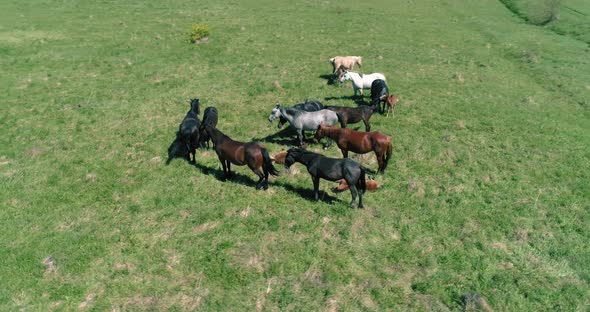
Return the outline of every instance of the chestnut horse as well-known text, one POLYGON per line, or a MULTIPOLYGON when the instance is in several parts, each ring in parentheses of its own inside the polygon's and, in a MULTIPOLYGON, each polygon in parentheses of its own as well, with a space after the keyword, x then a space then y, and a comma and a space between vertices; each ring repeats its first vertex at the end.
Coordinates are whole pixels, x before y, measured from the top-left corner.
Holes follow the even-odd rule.
POLYGON ((268 188, 268 178, 270 174, 278 177, 279 173, 274 167, 267 151, 261 143, 255 142, 244 143, 233 140, 209 124, 205 124, 205 130, 213 142, 215 150, 222 165, 225 179, 231 177, 231 163, 240 166, 247 165, 259 178, 255 189, 268 188))
POLYGON ((348 151, 358 154, 364 154, 373 151, 377 157, 378 165, 378 173, 383 173, 387 166, 392 154, 392 146, 391 139, 387 136, 379 132, 360 132, 349 129, 330 126, 320 125, 315 133, 315 137, 318 142, 321 138, 326 137, 333 139, 341 150, 344 158, 348 158, 348 151))

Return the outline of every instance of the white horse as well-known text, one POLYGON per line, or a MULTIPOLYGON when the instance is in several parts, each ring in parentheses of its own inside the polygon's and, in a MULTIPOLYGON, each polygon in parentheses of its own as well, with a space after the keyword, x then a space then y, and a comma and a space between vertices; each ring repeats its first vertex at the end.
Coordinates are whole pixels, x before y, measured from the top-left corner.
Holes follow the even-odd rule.
POLYGON ((373 81, 377 79, 381 79, 385 81, 386 79, 384 75, 380 73, 374 73, 366 75, 362 75, 356 72, 346 71, 340 80, 341 83, 347 80, 351 80, 353 85, 354 91, 354 95, 356 96, 358 91, 360 91, 360 95, 363 96, 363 89, 370 89, 373 81))

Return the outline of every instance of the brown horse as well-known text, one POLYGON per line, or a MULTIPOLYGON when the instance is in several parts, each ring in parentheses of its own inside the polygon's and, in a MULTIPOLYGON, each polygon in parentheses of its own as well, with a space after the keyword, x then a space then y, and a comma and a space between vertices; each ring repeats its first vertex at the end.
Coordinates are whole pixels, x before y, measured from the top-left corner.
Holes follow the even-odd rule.
POLYGON ((391 111, 393 116, 394 114, 394 110, 398 102, 398 97, 395 95, 388 95, 385 99, 385 104, 386 104, 388 108, 386 116, 389 116, 389 114, 391 111))
POLYGON ((333 139, 341 150, 344 158, 348 158, 348 151, 359 154, 364 154, 373 151, 377 157, 378 165, 378 172, 383 173, 387 166, 392 154, 392 146, 391 139, 387 136, 379 132, 360 132, 349 129, 330 126, 320 125, 315 133, 315 137, 318 142, 321 138, 326 137, 333 139))
POLYGON ((247 165, 259 178, 255 189, 268 188, 268 178, 270 174, 278 177, 279 173, 274 167, 267 151, 261 143, 255 142, 244 143, 233 140, 209 124, 205 124, 205 130, 213 142, 216 153, 222 165, 225 179, 231 177, 231 164, 239 166, 247 165))

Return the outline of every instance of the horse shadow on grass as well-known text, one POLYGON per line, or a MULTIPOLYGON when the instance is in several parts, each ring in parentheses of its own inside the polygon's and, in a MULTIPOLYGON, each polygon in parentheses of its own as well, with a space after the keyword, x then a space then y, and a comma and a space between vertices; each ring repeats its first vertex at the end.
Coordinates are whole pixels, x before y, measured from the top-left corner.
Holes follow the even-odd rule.
POLYGON ((208 167, 204 165, 199 163, 199 150, 203 150, 201 148, 197 150, 197 156, 196 163, 193 164, 189 162, 189 155, 187 149, 183 147, 181 143, 176 139, 172 143, 168 149, 168 159, 166 162, 166 166, 173 160, 177 158, 181 158, 188 162, 193 166, 199 170, 201 174, 213 176, 219 181, 239 184, 252 187, 256 187, 256 181, 249 176, 236 172, 232 170, 231 174, 229 178, 225 178, 223 171, 219 168, 208 167))
MULTIPOLYGON (((261 142, 267 142, 272 143, 289 146, 290 147, 294 146, 298 146, 298 142, 296 129, 291 126, 287 124, 284 128, 277 132, 263 137, 256 137, 252 138, 252 141, 261 142)), ((311 144, 316 143, 313 137, 309 138, 309 130, 307 136, 308 137, 304 137, 304 143, 311 144)))
POLYGON ((326 80, 328 85, 337 85, 338 83, 337 78, 335 75, 331 74, 323 74, 325 75, 321 75, 318 77, 326 80))
POLYGON ((239 184, 250 187, 255 188, 257 181, 251 178, 250 176, 236 172, 234 167, 233 168, 230 177, 226 178, 225 177, 222 169, 212 167, 208 167, 199 163, 197 158, 197 162, 194 166, 204 175, 209 175, 215 177, 219 181, 226 183, 232 183, 239 184))
POLYGON ((168 148, 168 158, 165 164, 169 165, 171 161, 177 158, 181 158, 187 161, 188 162, 190 161, 189 156, 189 152, 187 148, 180 142, 180 138, 177 131, 174 141, 173 141, 168 148))
MULTIPOLYGON (((316 202, 313 191, 313 187, 309 188, 305 188, 299 187, 284 183, 285 182, 274 181, 271 185, 271 187, 281 187, 290 192, 298 194, 302 198, 311 202, 316 202)), ((319 195, 319 201, 324 202, 330 204, 337 203, 341 203, 345 202, 336 197, 329 195, 327 192, 320 190, 319 195)))

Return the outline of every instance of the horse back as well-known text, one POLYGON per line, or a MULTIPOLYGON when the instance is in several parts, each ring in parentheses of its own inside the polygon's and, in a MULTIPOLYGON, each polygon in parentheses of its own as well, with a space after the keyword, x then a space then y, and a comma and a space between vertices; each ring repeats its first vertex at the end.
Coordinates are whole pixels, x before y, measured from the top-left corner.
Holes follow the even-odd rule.
POLYGON ((358 107, 354 108, 353 107, 333 106, 329 106, 331 107, 327 107, 327 109, 333 110, 341 115, 343 119, 345 119, 347 123, 354 123, 359 122, 362 118, 364 112, 362 107, 358 107))
POLYGON ((380 100, 381 97, 389 94, 389 92, 387 84, 385 80, 379 79, 377 79, 372 82, 371 87, 371 95, 372 103, 373 105, 380 100))
POLYGON ((360 173, 360 166, 353 160, 347 158, 341 159, 332 158, 321 156, 316 159, 316 161, 312 162, 308 168, 310 174, 319 176, 321 178, 331 181, 336 181, 347 177, 349 174, 360 173))
POLYGON ((292 107, 300 110, 309 112, 316 111, 323 109, 324 109, 324 106, 321 102, 317 101, 306 101, 306 102, 295 105, 292 107))
POLYGON ((372 148, 378 149, 387 148, 391 143, 391 138, 388 136, 380 132, 376 131, 374 132, 369 132, 368 135, 370 136, 372 148))
POLYGON ((372 151, 372 139, 370 133, 351 130, 352 129, 341 129, 346 131, 342 131, 336 141, 339 148, 355 153, 359 154, 363 154, 372 151))
POLYGON ((224 135, 223 139, 218 139, 215 143, 215 150, 218 156, 223 159, 227 160, 236 165, 244 165, 244 159, 245 143, 240 142, 232 139, 224 135))
POLYGON ((180 125, 179 130, 181 134, 185 135, 189 135, 195 132, 198 132, 198 130, 200 123, 198 119, 196 118, 191 118, 187 116, 182 122, 180 125))

